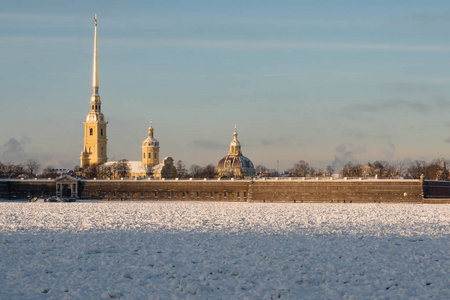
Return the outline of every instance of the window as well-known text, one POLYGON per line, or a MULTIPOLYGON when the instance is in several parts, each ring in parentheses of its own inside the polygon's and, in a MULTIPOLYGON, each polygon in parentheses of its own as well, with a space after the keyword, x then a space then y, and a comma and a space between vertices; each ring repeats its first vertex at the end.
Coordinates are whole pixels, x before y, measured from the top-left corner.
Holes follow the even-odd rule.
POLYGON ((240 196, 240 192, 237 192, 237 196, 239 199, 240 196))
POLYGON ((141 192, 141 196, 143 199, 144 196, 144 192, 141 192))
POLYGON ((200 197, 200 192, 198 190, 196 193, 197 197, 200 197))
POLYGON ((151 153, 149 151, 148 156, 148 158, 151 159, 151 153))
POLYGON ((92 110, 94 110, 94 105, 92 105, 92 110))
POLYGON ((212 199, 214 196, 214 192, 211 192, 210 195, 212 199))
POLYGON ((117 196, 117 192, 115 191, 114 190, 113 196, 116 197, 117 196))
POLYGON ((130 197, 130 192, 127 192, 127 196, 130 197))
POLYGON ((90 128, 89 131, 90 135, 93 135, 93 128, 90 128))
POLYGON ((154 192, 155 197, 158 197, 158 193, 159 192, 155 191, 154 192))
POLYGON ((143 153, 143 157, 145 160, 145 153, 143 153))
POLYGON ((103 152, 103 147, 101 147, 101 155, 105 154, 103 152))
POLYGON ((186 194, 185 191, 182 192, 182 196, 184 199, 186 194))
POLYGON ((227 198, 227 193, 228 192, 224 191, 224 198, 227 198))
POLYGON ((169 191, 168 194, 168 198, 171 198, 172 196, 172 191, 169 191))
POLYGON ((101 136, 103 136, 103 128, 101 128, 101 136))
POLYGON ((247 197, 247 192, 244 192, 244 198, 247 197))

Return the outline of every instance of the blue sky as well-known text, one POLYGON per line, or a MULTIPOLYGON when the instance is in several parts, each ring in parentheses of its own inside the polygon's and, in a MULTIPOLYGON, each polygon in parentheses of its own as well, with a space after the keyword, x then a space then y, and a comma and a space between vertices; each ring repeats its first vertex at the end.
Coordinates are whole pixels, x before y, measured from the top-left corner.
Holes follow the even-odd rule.
POLYGON ((279 159, 281 170, 289 168, 297 161, 304 160, 317 167, 348 161, 363 163, 375 160, 395 161, 447 157, 450 150, 450 58, 450 1, 115 1, 0 1, 0 86, 1 94, 0 127, 0 162, 23 161, 28 158, 36 158, 44 165, 71 167, 78 165, 83 143, 83 121, 89 110, 92 77, 93 15, 98 14, 99 91, 108 125, 108 153, 110 159, 140 160, 142 140, 146 138, 149 120, 153 119, 155 134, 161 145, 161 155, 183 160, 186 165, 215 163, 227 153, 235 122, 244 154, 254 162, 274 169, 279 159))

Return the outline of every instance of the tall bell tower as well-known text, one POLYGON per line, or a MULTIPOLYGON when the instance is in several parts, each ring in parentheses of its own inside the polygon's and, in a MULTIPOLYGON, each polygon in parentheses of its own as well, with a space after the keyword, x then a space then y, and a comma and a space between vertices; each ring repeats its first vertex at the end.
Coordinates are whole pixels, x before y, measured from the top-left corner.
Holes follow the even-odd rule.
POLYGON ((152 167, 158 164, 159 164, 159 143, 154 137, 154 130, 152 126, 152 120, 150 120, 150 125, 148 129, 148 138, 143 141, 142 146, 142 161, 143 165, 148 167, 152 167))
POLYGON ((83 122, 85 126, 84 139, 84 148, 80 155, 81 168, 89 167, 94 164, 101 164, 107 162, 107 138, 106 129, 108 122, 106 122, 103 114, 101 111, 101 102, 98 90, 98 74, 97 51, 97 15, 95 14, 94 19, 95 23, 94 44, 93 75, 93 94, 90 101, 90 111, 87 116, 86 121, 83 122))

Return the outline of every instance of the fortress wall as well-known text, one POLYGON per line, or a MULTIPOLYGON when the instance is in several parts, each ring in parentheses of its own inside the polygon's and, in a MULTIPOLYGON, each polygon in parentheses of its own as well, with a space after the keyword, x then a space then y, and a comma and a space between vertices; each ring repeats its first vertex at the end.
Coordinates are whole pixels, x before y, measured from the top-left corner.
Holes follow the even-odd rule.
MULTIPOLYGON (((198 201, 237 201, 260 202, 328 202, 338 203, 379 202, 405 202, 418 203, 423 202, 423 188, 420 180, 253 180, 159 180, 80 180, 79 185, 79 197, 86 199, 121 200, 198 201)), ((54 180, 0 180, 0 197, 7 198, 25 198, 37 196, 51 196, 55 194, 56 184, 54 180)))
POLYGON ((83 196, 85 198, 112 200, 187 200, 220 201, 277 202, 335 202, 339 203, 376 202, 422 202, 423 196, 422 183, 418 180, 368 180, 330 181, 296 180, 290 181, 286 180, 274 181, 264 180, 224 181, 210 180, 206 181, 198 180, 189 181, 183 180, 149 181, 145 180, 131 181, 91 181, 84 181, 83 196))
POLYGON ((21 199, 25 199, 31 197, 37 197, 42 196, 47 197, 55 195, 56 191, 55 184, 54 180, 4 180, 0 181, 0 198, 8 198, 15 199, 13 198, 21 199))
POLYGON ((247 201, 248 185, 251 181, 226 181, 210 180, 206 181, 200 180, 195 180, 191 181, 187 180, 162 180, 111 181, 94 181, 91 180, 82 182, 82 194, 83 198, 101 199, 108 200, 189 200, 216 201, 247 201))
POLYGON ((422 183, 418 180, 362 180, 316 181, 310 180, 308 181, 256 181, 252 184, 251 191, 251 201, 274 202, 335 202, 339 203, 376 202, 422 202, 423 198, 422 183))

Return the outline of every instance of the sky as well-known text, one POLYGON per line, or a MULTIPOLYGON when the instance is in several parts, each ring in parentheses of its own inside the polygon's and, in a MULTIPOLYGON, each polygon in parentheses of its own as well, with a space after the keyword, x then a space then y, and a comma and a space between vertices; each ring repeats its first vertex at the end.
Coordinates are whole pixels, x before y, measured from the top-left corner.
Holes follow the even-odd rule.
POLYGON ((105 117, 108 122, 108 160, 140 160, 142 140, 146 139, 150 118, 160 145, 160 157, 170 156, 188 166, 214 164, 227 154, 236 123, 243 153, 257 165, 262 165, 283 171, 302 159, 315 167, 338 166, 349 161, 363 164, 377 160, 396 162, 407 160, 427 160, 443 157, 450 158, 450 35, 450 1, 260 1, 40 1, 0 0, 0 106, 0 162, 21 162, 34 157, 44 166, 51 165, 58 168, 72 168, 80 163, 79 159, 83 146, 83 121, 88 113, 91 93, 94 25, 93 15, 98 13, 98 48, 99 92, 105 117))

